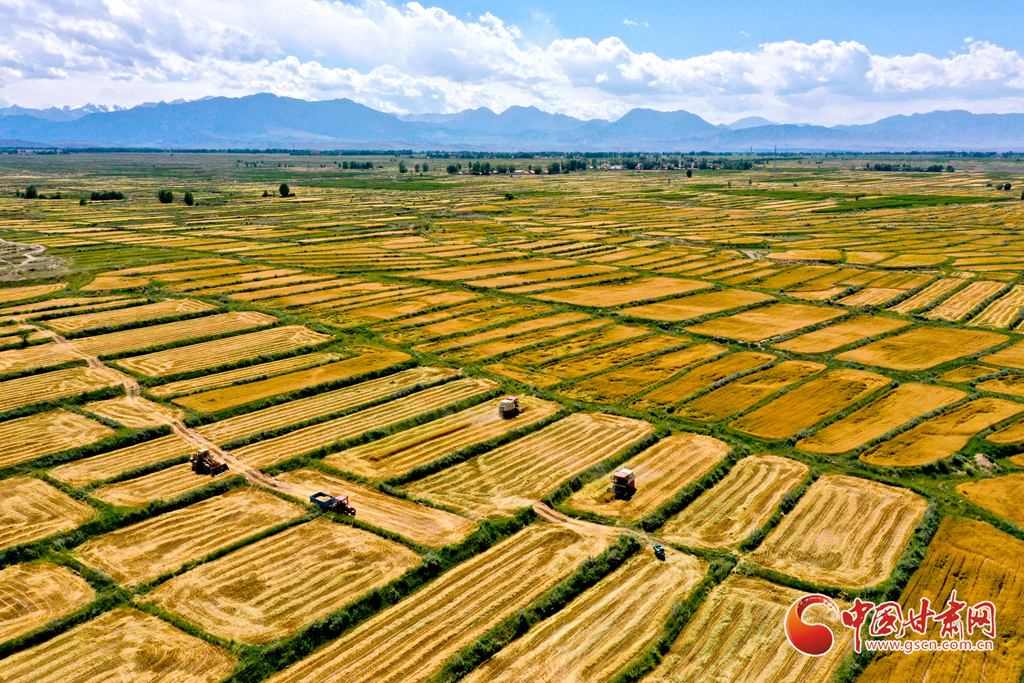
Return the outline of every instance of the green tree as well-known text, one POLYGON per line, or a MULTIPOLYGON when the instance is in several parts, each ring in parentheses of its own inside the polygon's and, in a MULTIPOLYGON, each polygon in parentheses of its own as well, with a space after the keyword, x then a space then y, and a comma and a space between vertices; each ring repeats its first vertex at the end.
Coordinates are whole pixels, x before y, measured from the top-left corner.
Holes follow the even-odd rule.
POLYGON ((422 169, 423 173, 425 173, 429 172, 429 167, 427 163, 423 163, 422 165, 422 169))
POLYGON ((406 173, 408 169, 404 161, 400 161, 398 167, 399 172, 402 174, 406 173))
POLYGON ((692 169, 687 169, 686 174, 687 178, 692 178, 692 169))
POLYGON ((279 192, 282 197, 287 197, 291 196, 290 188, 287 183, 281 183, 279 187, 279 192))
POLYGON ((165 189, 158 191, 158 199, 160 203, 168 204, 173 202, 173 195, 172 191, 165 189))
POLYGON ((38 192, 36 186, 30 184, 26 190, 24 196, 27 199, 36 199, 38 196, 38 192))
POLYGON ((87 204, 87 200, 83 198, 82 197, 79 201, 79 205, 81 206, 85 206, 87 204))
POLYGON ((186 191, 184 195, 184 203, 189 206, 192 206, 194 203, 194 197, 192 191, 186 191))
POLYGON ((548 169, 548 174, 559 174, 561 171, 561 163, 556 161, 549 164, 548 169))

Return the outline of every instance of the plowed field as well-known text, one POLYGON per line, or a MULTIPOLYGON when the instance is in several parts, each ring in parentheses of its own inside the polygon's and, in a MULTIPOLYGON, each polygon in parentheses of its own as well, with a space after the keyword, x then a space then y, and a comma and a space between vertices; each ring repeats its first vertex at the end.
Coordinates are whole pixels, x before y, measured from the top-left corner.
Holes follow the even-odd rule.
POLYGON ((384 611, 297 663, 268 679, 269 683, 311 683, 329 678, 342 679, 349 683, 421 683, 438 670, 449 657, 510 614, 527 606, 547 590, 566 577, 586 558, 602 551, 608 540, 554 525, 535 525, 520 532, 485 552, 455 567, 396 605, 384 611))
POLYGON ((918 371, 927 369, 955 359, 981 352, 1007 340, 1005 335, 989 332, 949 328, 922 327, 868 344, 836 356, 840 360, 847 360, 897 370, 918 371))
MULTIPOLYGON (((796 650, 787 640, 783 625, 789 607, 805 592, 772 584, 759 578, 731 576, 711 593, 655 671, 643 680, 649 683, 775 683, 783 682, 827 683, 842 659, 851 651, 852 631, 842 626, 838 615, 820 606, 814 606, 807 611, 808 622, 828 624, 837 639, 832 649, 823 657, 809 657, 796 650)), ((846 609, 849 605, 839 604, 839 610, 846 609)))
POLYGON ((465 679, 466 683, 589 683, 609 680, 656 637, 676 602, 683 600, 700 580, 706 568, 706 563, 694 557, 669 550, 665 562, 658 561, 650 551, 643 551, 629 559, 624 565, 576 598, 559 612, 537 625, 524 636, 489 659, 465 679))
POLYGON ((6 658, 0 678, 4 683, 108 683, 112 681, 131 681, 135 683, 214 683, 230 673, 235 663, 234 658, 216 647, 185 633, 156 617, 131 609, 118 608, 61 634, 52 639, 6 658))
POLYGON ((134 585, 149 581, 188 562, 200 559, 216 549, 224 547, 302 515, 303 510, 268 493, 247 488, 242 488, 166 513, 95 538, 77 547, 75 553, 84 563, 104 571, 121 584, 134 585))
POLYGON ((724 548, 738 544, 767 521, 785 494, 796 486, 807 475, 808 467, 796 461, 772 455, 763 454, 749 456, 740 460, 718 484, 706 491, 682 511, 668 520, 658 533, 668 540, 687 546, 714 548, 724 548))
POLYGON ((46 455, 89 444, 114 434, 114 430, 100 423, 69 411, 60 409, 11 420, 0 423, 0 444, 4 444, 0 458, 0 468, 35 459, 46 455))
POLYGON ((35 562, 27 564, 12 565, 0 571, 0 643, 39 628, 51 620, 71 613, 92 601, 96 593, 82 577, 63 567, 47 562, 35 562))
POLYGON ((305 624, 343 606, 367 591, 388 583, 419 562, 419 557, 408 548, 365 531, 325 520, 313 520, 242 548, 212 562, 195 568, 159 586, 151 597, 167 609, 221 637, 252 644, 263 643, 292 634, 305 624))
POLYGON ((425 464, 461 449, 534 423, 555 414, 562 408, 559 404, 530 397, 520 397, 521 413, 514 418, 504 419, 497 413, 497 399, 398 433, 380 440, 365 444, 325 458, 326 462, 337 468, 372 478, 386 478, 407 472, 418 465, 425 464))
POLYGON ((496 516, 508 513, 538 500, 564 479, 618 453, 653 430, 653 426, 643 421, 598 413, 576 413, 541 430, 409 485, 406 489, 415 496, 421 496, 475 516, 496 516))
POLYGON ((678 433, 665 438, 625 463, 620 467, 633 470, 636 476, 636 492, 629 501, 617 499, 607 489, 611 483, 608 477, 600 478, 588 484, 569 498, 564 505, 577 510, 587 511, 615 518, 637 519, 652 512, 683 487, 698 479, 720 462, 730 450, 727 444, 711 437, 687 433, 678 433))
POLYGON ((927 508, 927 500, 911 491, 859 478, 828 473, 821 476, 751 556, 753 561, 810 582, 850 588, 863 588, 881 583, 888 577, 927 508))
POLYGON ((90 506, 75 499, 41 480, 29 477, 13 477, 0 481, 0 549, 35 540, 63 531, 70 530, 92 518, 95 512, 90 506))
POLYGON ((686 327, 688 331, 699 334, 751 342, 758 342, 782 335, 844 315, 845 311, 798 304, 776 304, 686 327))
MULTIPOLYGON (((1024 663, 1024 583, 1020 559, 1024 554, 1024 543, 980 521, 947 517, 940 526, 919 569, 911 578, 899 602, 905 612, 911 608, 919 610, 921 597, 928 598, 936 611, 947 604, 952 590, 957 590, 957 599, 974 605, 982 601, 992 601, 996 610, 996 640, 993 652, 916 652, 909 655, 899 652, 878 656, 868 667, 859 680, 868 683, 900 683, 904 681, 940 680, 952 683, 1018 683, 1024 663)), ((925 638, 938 638, 939 626, 932 620, 925 638)), ((976 630, 972 641, 981 638, 976 630)))
POLYGON ((852 450, 877 438, 915 418, 956 402, 966 397, 966 393, 950 388, 906 382, 889 393, 845 418, 825 427, 810 437, 799 441, 797 445, 801 449, 819 453, 838 454, 852 450))
POLYGON ((691 419, 709 422, 716 422, 725 419, 738 412, 748 409, 788 386, 807 379, 824 370, 826 366, 816 363, 797 361, 784 361, 771 368, 742 377, 697 398, 676 410, 676 414, 691 419))

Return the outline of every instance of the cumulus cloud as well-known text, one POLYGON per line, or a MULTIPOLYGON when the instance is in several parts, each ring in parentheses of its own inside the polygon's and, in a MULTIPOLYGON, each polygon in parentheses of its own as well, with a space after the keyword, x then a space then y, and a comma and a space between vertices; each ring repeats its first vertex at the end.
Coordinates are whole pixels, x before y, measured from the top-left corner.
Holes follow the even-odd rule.
MULTIPOLYGON (((527 105, 586 118, 614 118, 635 107, 691 110, 715 122, 755 113, 781 121, 858 122, 896 113, 962 107, 978 111, 1024 111, 1024 60, 1018 53, 981 40, 968 39, 964 52, 945 57, 922 54, 886 57, 872 54, 869 47, 852 41, 774 42, 744 52, 720 51, 683 60, 632 50, 620 37, 528 39, 522 30, 489 13, 464 19, 414 1, 397 6, 381 0, 221 0, 180 0, 170 4, 153 0, 4 0, 5 20, 0 27, 0 99, 28 106, 99 104, 135 104, 142 101, 265 92, 310 99, 349 98, 392 113, 449 112, 482 105, 500 111, 512 105, 527 105)), ((626 18, 624 26, 646 25, 626 18)))

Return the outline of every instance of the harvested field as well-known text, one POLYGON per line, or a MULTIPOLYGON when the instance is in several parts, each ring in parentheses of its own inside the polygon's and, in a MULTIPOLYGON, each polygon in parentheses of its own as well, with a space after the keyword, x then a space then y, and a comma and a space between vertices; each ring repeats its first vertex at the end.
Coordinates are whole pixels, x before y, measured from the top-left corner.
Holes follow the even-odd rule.
POLYGON ((495 329, 470 335, 451 338, 445 338, 439 341, 425 343, 414 346, 415 350, 423 352, 436 353, 496 340, 504 339, 513 335, 521 334, 549 328, 555 328, 585 321, 589 319, 586 314, 572 312, 556 315, 536 318, 499 327, 495 329))
POLYGON ((608 320, 587 320, 582 322, 554 327, 524 334, 520 334, 443 353, 441 357, 447 360, 460 361, 466 362, 483 359, 515 351, 522 348, 556 340, 607 325, 608 320))
POLYGON ((38 479, 27 477, 13 477, 0 481, 0 549, 36 540, 60 532, 70 530, 92 518, 95 512, 90 506, 72 498, 58 489, 38 479))
POLYGON ((192 445, 176 435, 172 434, 156 439, 65 464, 51 470, 51 476, 73 486, 82 486, 114 477, 124 471, 145 465, 153 464, 192 453, 195 449, 192 445))
POLYGON ((812 332, 804 334, 775 345, 779 349, 800 353, 825 353, 869 337, 890 332, 908 326, 909 322, 896 319, 867 316, 858 316, 812 332))
MULTIPOLYGON (((965 330, 953 328, 921 327, 891 337, 876 341, 836 356, 837 360, 845 360, 897 370, 917 371, 929 369, 940 364, 980 352, 1004 342, 1008 339, 1005 335, 989 332, 965 330)), ((986 362, 994 362, 989 356, 986 362)))
POLYGON ((404 546, 356 528, 321 519, 293 527, 182 574, 159 586, 150 596, 164 608, 185 618, 217 636, 249 644, 261 644, 293 634, 305 624, 347 604, 365 592, 384 585, 419 563, 420 557, 404 546))
POLYGON ((4 287, 0 288, 0 304, 6 304, 42 296, 61 290, 67 287, 67 283, 55 283, 53 284, 48 284, 18 287, 4 287))
POLYGON ((460 450, 545 419, 557 413, 561 408, 559 404, 528 396, 519 398, 521 413, 512 419, 503 419, 497 412, 498 398, 465 410, 354 448, 326 457, 325 462, 337 468, 371 478, 382 479, 406 473, 419 465, 423 465, 460 450))
POLYGON ((649 409, 655 407, 662 407, 680 402, 692 394, 738 373, 749 371, 776 360, 775 356, 753 352, 737 352, 704 364, 657 388, 633 402, 632 407, 640 409, 649 409))
POLYGON ((142 507, 155 500, 171 500, 190 491, 210 484, 213 480, 209 477, 195 475, 187 462, 145 475, 105 486, 92 492, 94 497, 110 504, 125 507, 142 507))
POLYGON ((800 431, 810 428, 825 418, 850 406, 889 384, 891 380, 883 375, 858 370, 838 369, 813 379, 762 407, 735 420, 730 426, 741 431, 766 439, 781 439, 797 435, 800 431))
POLYGON ((611 368, 646 354, 662 351, 684 344, 691 340, 686 337, 674 337, 666 335, 653 335, 640 339, 623 343, 610 348, 593 351, 542 366, 542 372, 565 378, 573 378, 587 375, 611 368))
POLYGON ((459 542, 478 528, 476 523, 464 517, 389 495, 313 469, 301 469, 278 475, 277 480, 304 488, 310 494, 323 490, 334 495, 342 494, 349 495, 360 520, 395 533, 422 545, 440 547, 459 542))
POLYGON ((531 295, 535 298, 547 301, 592 307, 608 308, 638 301, 663 298, 709 288, 709 284, 694 280, 689 280, 667 277, 643 277, 616 284, 598 284, 531 295))
POLYGON ((925 318, 955 321, 961 320, 988 298, 996 294, 1007 287, 1006 283, 989 281, 978 281, 970 284, 954 294, 937 306, 923 314, 925 318))
POLYGON ((968 383, 972 381, 988 375, 996 374, 1000 371, 995 368, 972 364, 957 367, 939 376, 937 379, 941 381, 953 383, 968 383))
POLYGON ((76 353, 70 345, 63 345, 51 343, 0 351, 0 374, 14 373, 82 361, 81 355, 76 353))
POLYGON ((0 423, 0 443, 6 444, 0 458, 0 468, 32 460, 47 455, 87 445, 114 434, 114 430, 100 423, 69 411, 58 409, 0 423))
POLYGON ((1024 397, 1024 375, 1008 375, 981 382, 975 386, 979 390, 1005 394, 1020 397, 1024 397))
POLYGON ((703 344, 689 347, 676 351, 635 362, 621 368, 592 377, 560 391, 561 395, 571 399, 607 404, 617 403, 667 379, 681 370, 719 355, 728 352, 728 348, 714 344, 703 344))
MULTIPOLYGON (((947 605, 952 590, 956 590, 958 599, 972 606, 984 600, 992 602, 996 610, 997 634, 994 652, 916 652, 910 655, 899 652, 877 656, 859 680, 868 683, 898 683, 904 681, 941 680, 953 683, 1018 683, 1024 663, 1024 632, 1021 606, 1024 602, 1024 589, 1020 559, 1024 554, 1024 543, 983 522, 947 516, 942 522, 919 569, 911 578, 899 601, 904 612, 912 608, 919 610, 921 597, 928 598, 936 611, 947 605)), ((939 638, 939 625, 932 620, 924 638, 939 638)), ((985 637, 976 631, 972 640, 985 637)))
POLYGON ((693 400, 677 409, 674 414, 691 419, 708 422, 717 422, 749 408, 790 385, 806 380, 822 371, 827 367, 817 363, 798 361, 785 361, 768 369, 742 377, 693 400))
POLYGON ((956 491, 973 502, 1014 523, 1019 527, 1024 528, 1024 508, 1021 503, 1024 498, 1024 474, 1017 473, 998 477, 966 482, 957 486, 956 491))
POLYGON ((1007 347, 993 354, 981 358, 982 361, 993 364, 998 366, 1024 370, 1024 342, 1020 342, 1007 347))
POLYGON ((407 296, 373 305, 368 305, 357 308, 350 308, 344 312, 330 315, 330 318, 334 323, 351 327, 363 326, 399 318, 437 307, 462 303, 476 299, 478 295, 467 292, 439 292, 425 294, 418 296, 407 296))
POLYGON ((265 330, 147 354, 117 361, 118 365, 126 369, 146 376, 155 377, 194 371, 252 359, 262 356, 284 353, 331 341, 333 337, 315 332, 303 326, 293 325, 265 330))
POLYGON ((1009 327, 1017 318, 1024 305, 1024 286, 1014 285, 1008 292, 990 304, 980 313, 968 322, 969 326, 997 329, 1004 329, 1009 327))
POLYGON ((483 367, 484 370, 499 375, 504 376, 529 385, 542 388, 552 386, 559 383, 561 379, 557 377, 501 363, 487 365, 483 367))
POLYGON ((568 340, 520 353, 506 359, 509 363, 519 366, 535 366, 603 346, 625 341, 647 334, 649 330, 643 328, 613 325, 602 329, 578 336, 568 340))
POLYGON ((539 499, 563 480, 576 473, 615 455, 653 431, 653 426, 643 421, 599 413, 576 413, 536 432, 406 486, 408 492, 478 517, 492 517, 510 513, 539 499))
POLYGON ((965 398, 967 394, 957 389, 906 382, 884 396, 850 415, 825 427, 810 437, 797 442, 798 448, 812 452, 828 454, 842 454, 863 445, 916 418, 965 398))
POLYGON ((336 444, 374 430, 384 429, 418 416, 494 390, 498 386, 496 382, 486 379, 461 379, 411 394, 402 398, 325 422, 306 427, 235 450, 235 455, 246 460, 251 465, 262 467, 280 462, 292 457, 336 444))
POLYGON ((889 576, 927 508, 927 500, 908 490, 850 476, 827 473, 821 476, 751 556, 752 561, 812 583, 858 589, 879 584, 889 576))
POLYGON ((0 413, 6 411, 40 402, 57 400, 120 385, 121 379, 118 373, 103 368, 75 367, 66 369, 32 375, 0 383, 0 413))
POLYGON ((444 337, 467 333, 483 328, 487 328, 551 312, 550 307, 539 305, 517 305, 496 308, 478 312, 472 312, 464 315, 410 328, 397 330, 384 335, 385 339, 393 344, 410 345, 444 337))
POLYGON ((683 432, 666 437, 620 466, 635 471, 637 481, 636 492, 629 501, 617 499, 608 491, 609 477, 602 477, 586 485, 567 500, 564 506, 577 510, 595 513, 609 517, 636 520, 654 511, 681 489, 701 477, 717 465, 730 451, 728 444, 711 437, 683 432))
POLYGON ((5 683, 107 683, 113 681, 131 681, 135 683, 215 683, 229 674, 236 660, 223 651, 200 639, 180 631, 157 617, 132 609, 118 608, 4 660, 4 670, 0 678, 5 683))
POLYGON ((644 551, 628 559, 624 565, 573 600, 569 605, 534 627, 522 637, 490 658, 463 680, 467 683, 586 683, 609 680, 635 657, 658 635, 674 604, 684 599, 701 579, 706 569, 706 562, 668 549, 666 562, 658 561, 652 553, 644 551))
POLYGON ((756 292, 741 290, 721 290, 692 295, 680 298, 619 310, 618 314, 639 318, 672 322, 680 322, 712 314, 774 300, 774 297, 756 292))
POLYGON ((658 533, 668 541, 694 547, 713 548, 727 548, 739 544, 769 519, 784 495, 799 484, 808 473, 807 466, 791 459, 765 454, 748 456, 740 460, 718 484, 703 493, 685 509, 668 520, 658 533))
POLYGON ((262 409, 222 420, 197 428, 198 433, 220 445, 226 442, 351 409, 363 405, 384 399, 399 393, 411 391, 418 386, 430 386, 458 376, 460 371, 445 368, 417 367, 402 372, 262 409))
POLYGON ((919 292, 888 309, 897 313, 908 314, 926 307, 934 301, 948 294, 963 284, 963 280, 956 278, 945 278, 937 281, 919 292))
POLYGON ((147 393, 163 398, 209 390, 249 381, 272 377, 325 364, 333 361, 345 359, 342 354, 329 352, 315 352, 299 356, 296 356, 219 373, 205 375, 201 377, 173 382, 146 389, 147 393))
POLYGON ((566 527, 545 524, 531 526, 447 572, 399 603, 387 609, 293 665, 268 679, 268 683, 306 683, 332 677, 351 683, 422 683, 438 670, 449 657, 518 609, 524 608, 572 572, 583 560, 600 552, 606 547, 609 539, 584 534, 566 527))
MULTIPOLYGON (((809 657, 796 650, 787 640, 782 624, 791 605, 806 593, 792 588, 778 586, 759 578, 733 575, 713 590, 663 659, 661 665, 644 680, 648 683, 774 683, 782 682, 825 683, 831 679, 840 662, 852 649, 852 630, 842 627, 839 615, 821 606, 812 606, 807 613, 807 621, 828 624, 837 638, 833 648, 823 657, 809 657)), ((846 609, 849 605, 840 603, 839 610, 846 609)))
POLYGON ((354 357, 267 379, 190 395, 172 402, 197 412, 210 413, 226 410, 274 396, 379 371, 391 366, 411 360, 411 356, 403 352, 373 347, 349 347, 347 351, 355 353, 354 357))
POLYGON ((798 304, 776 304, 716 319, 688 327, 687 331, 697 334, 734 339, 742 341, 758 342, 789 333, 845 315, 845 311, 798 304))
POLYGON ((137 396, 124 396, 116 398, 83 404, 82 409, 88 412, 114 421, 131 428, 143 428, 163 425, 182 420, 185 416, 184 411, 167 407, 137 396))
POLYGON ((137 289, 152 284, 149 279, 141 277, 111 276, 101 276, 96 277, 92 282, 79 288, 79 291, 85 292, 98 291, 111 291, 137 289))
POLYGON ((45 320, 45 324, 61 333, 78 332, 102 328, 122 326, 128 324, 154 321, 215 310, 216 306, 201 301, 189 299, 172 299, 156 303, 102 312, 84 314, 45 320))
POLYGON ((870 464, 885 467, 902 467, 922 465, 949 457, 964 447, 975 434, 1024 411, 1024 404, 993 398, 980 398, 943 413, 920 424, 888 441, 874 447, 861 455, 861 460, 870 464))
POLYGON ((265 492, 249 488, 241 488, 146 520, 95 538, 77 547, 73 553, 84 563, 105 572, 123 585, 135 585, 150 581, 191 561, 199 560, 214 551, 301 516, 303 509, 265 492))
POLYGON ((47 562, 33 562, 25 564, 12 565, 0 571, 0 643, 30 632, 57 618, 65 616, 83 607, 95 598, 95 591, 83 578, 64 567, 47 562))

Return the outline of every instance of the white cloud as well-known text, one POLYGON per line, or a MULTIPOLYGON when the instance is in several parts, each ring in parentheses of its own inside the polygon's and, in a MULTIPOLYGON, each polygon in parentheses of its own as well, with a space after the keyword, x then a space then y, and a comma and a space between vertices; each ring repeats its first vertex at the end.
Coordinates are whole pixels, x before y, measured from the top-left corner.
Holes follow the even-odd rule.
MULTIPOLYGON (((5 20, 0 26, 0 99, 27 106, 80 105, 89 102, 132 105, 141 101, 268 92, 310 99, 346 97, 389 112, 453 111, 485 105, 499 112, 516 103, 583 117, 614 118, 637 106, 691 110, 716 123, 755 113, 774 120, 826 123, 871 121, 889 114, 963 107, 976 111, 1024 111, 1024 59, 1017 53, 984 41, 967 39, 964 52, 942 58, 924 54, 882 57, 857 42, 774 42, 743 52, 721 51, 686 59, 670 59, 648 52, 636 52, 615 35, 598 41, 557 37, 546 18, 535 16, 529 34, 489 13, 464 19, 413 1, 397 7, 382 0, 347 2, 340 0, 179 0, 173 3, 145 0, 3 0, 5 20)), ((625 18, 626 27, 647 25, 625 18)))

